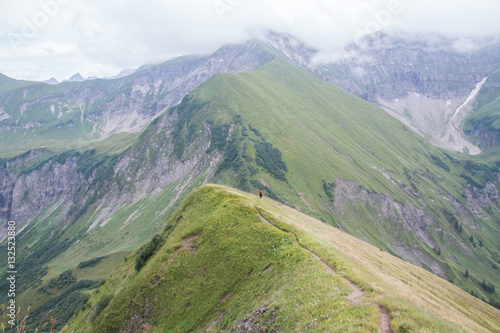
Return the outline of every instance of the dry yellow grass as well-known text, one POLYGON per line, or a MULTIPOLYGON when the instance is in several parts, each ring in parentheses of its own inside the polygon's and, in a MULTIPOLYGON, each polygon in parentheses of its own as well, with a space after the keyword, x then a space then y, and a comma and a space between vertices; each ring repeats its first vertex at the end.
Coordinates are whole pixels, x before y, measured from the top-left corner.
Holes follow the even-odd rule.
POLYGON ((223 188, 228 192, 237 194, 261 211, 265 211, 278 221, 295 228, 298 239, 304 238, 305 243, 316 242, 316 249, 311 249, 319 254, 328 263, 328 255, 333 255, 344 276, 362 286, 367 295, 367 301, 383 304, 390 310, 394 322, 393 327, 401 324, 400 329, 404 327, 403 322, 410 323, 410 330, 428 331, 427 326, 436 327, 432 331, 500 332, 500 311, 476 298, 445 280, 419 267, 412 265, 342 231, 267 198, 260 199, 256 196, 233 189, 223 188))

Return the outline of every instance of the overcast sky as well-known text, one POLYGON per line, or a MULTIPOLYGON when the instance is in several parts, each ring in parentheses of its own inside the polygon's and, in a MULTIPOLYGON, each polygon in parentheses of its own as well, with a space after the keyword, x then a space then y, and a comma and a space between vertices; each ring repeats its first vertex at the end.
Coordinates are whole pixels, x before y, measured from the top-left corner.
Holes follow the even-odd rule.
POLYGON ((135 68, 145 63, 156 62, 184 54, 208 54, 224 44, 243 41, 259 31, 272 30, 289 33, 320 50, 330 51, 354 39, 361 34, 380 29, 391 29, 416 32, 434 32, 463 39, 464 46, 469 42, 465 38, 477 36, 500 37, 500 1, 496 0, 278 0, 147 0, 143 1, 121 0, 22 0, 18 1, 0 0, 0 73, 19 79, 45 80, 54 77, 60 80, 65 79, 78 72, 85 77, 92 76, 104 77, 116 75, 123 68, 135 68))

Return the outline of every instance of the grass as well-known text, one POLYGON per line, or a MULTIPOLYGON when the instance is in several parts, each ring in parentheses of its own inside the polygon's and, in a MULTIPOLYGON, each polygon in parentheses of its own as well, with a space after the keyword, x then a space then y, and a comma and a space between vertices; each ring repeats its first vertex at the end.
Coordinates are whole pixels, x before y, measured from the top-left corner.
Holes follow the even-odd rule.
MULTIPOLYGON (((458 253, 458 265, 446 255, 451 243, 462 243, 469 233, 474 233, 495 248, 500 240, 497 226, 493 225, 497 214, 484 211, 488 217, 483 221, 470 214, 466 232, 461 235, 457 234, 441 213, 444 208, 452 210, 463 223, 465 217, 450 206, 450 199, 465 205, 464 186, 467 179, 483 185, 485 178, 467 166, 470 158, 461 154, 456 154, 434 147, 377 107, 311 76, 278 59, 261 67, 258 71, 233 74, 220 74, 213 77, 192 93, 194 99, 210 101, 208 113, 222 119, 241 119, 241 134, 240 147, 246 147, 247 155, 255 161, 257 156, 253 141, 263 139, 278 149, 287 167, 286 180, 278 179, 255 162, 246 163, 259 171, 255 177, 248 176, 251 184, 260 179, 288 205, 300 207, 303 212, 318 219, 322 218, 332 225, 340 225, 350 233, 388 251, 397 252, 399 246, 392 241, 403 238, 406 250, 424 251, 429 259, 435 256, 432 246, 401 225, 402 217, 384 215, 377 203, 381 195, 405 209, 416 208, 423 211, 432 220, 431 225, 443 230, 447 243, 437 234, 427 236, 445 252, 437 261, 442 267, 450 267, 456 272, 470 264, 478 275, 491 276, 492 272, 488 263, 489 250, 472 247, 470 243, 464 242, 464 246, 451 245, 458 253), (365 199, 351 198, 346 202, 329 199, 323 188, 323 181, 330 183, 337 179, 352 181, 359 185, 365 199), (474 253, 474 264, 466 258, 470 252, 474 253), (339 211, 346 211, 345 215, 339 215, 339 211)), ((243 188, 238 182, 251 172, 243 167, 233 173, 225 173, 214 181, 243 188)), ((259 187, 252 185, 250 189, 256 193, 259 187)), ((492 277, 496 284, 500 283, 497 277, 492 277)), ((490 295, 494 300, 498 296, 490 295)))
POLYGON ((482 148, 486 148, 486 153, 480 154, 487 157, 493 153, 493 162, 497 162, 500 155, 496 146, 498 146, 498 132, 500 128, 500 114, 499 110, 500 100, 500 91, 499 87, 500 77, 500 69, 491 74, 479 93, 476 99, 476 104, 473 111, 467 117, 463 125, 463 131, 468 135, 472 136, 482 148), (493 142, 489 142, 491 138, 493 142))
MULTIPOLYGON (((133 268, 133 256, 127 260, 100 290, 99 295, 115 294, 114 298, 93 326, 98 330, 138 329, 145 321, 153 326, 153 330, 182 332, 203 329, 223 313, 222 319, 215 326, 221 329, 236 329, 235 325, 261 308, 278 309, 270 326, 281 331, 314 329, 323 330, 334 327, 362 331, 376 331, 378 317, 374 308, 351 305, 343 296, 349 293, 349 285, 340 278, 327 274, 319 262, 298 246, 293 235, 284 233, 263 224, 254 208, 248 207, 236 196, 228 196, 210 187, 204 187, 188 198, 171 217, 167 223, 174 230, 156 256, 137 274, 133 268), (131 312, 147 319, 136 327, 122 315, 131 312), (341 324, 339 316, 352 319, 341 324), (137 304, 130 307, 130 298, 137 304), (124 273, 127 277, 122 279, 124 273)), ((84 313, 76 318, 85 317, 84 313)))
MULTIPOLYGON (((24 145, 19 144, 14 148, 7 144, 3 145, 0 149, 0 157, 5 158, 11 158, 17 156, 34 149, 45 149, 50 151, 55 154, 61 154, 69 150, 74 150, 82 152, 94 149, 102 153, 115 154, 121 153, 135 143, 140 134, 141 133, 117 133, 119 134, 114 134, 103 140, 75 140, 61 141, 50 139, 37 138, 25 143, 24 145)), ((8 139, 14 141, 20 140, 16 135, 8 139)))
MULTIPOLYGON (((92 147, 99 150, 121 154, 116 158, 105 159, 108 175, 98 174, 104 181, 88 190, 114 197, 117 186, 134 200, 129 204, 112 206, 109 202, 95 201, 97 205, 85 207, 79 220, 66 226, 60 239, 69 238, 71 245, 65 252, 50 261, 46 280, 76 266, 82 261, 116 252, 132 252, 161 230, 166 219, 188 193, 208 180, 247 189, 256 193, 261 184, 280 201, 300 208, 304 213, 337 226, 387 252, 401 255, 410 252, 406 257, 424 266, 436 264, 466 290, 478 290, 478 283, 456 278, 468 267, 471 273, 499 285, 500 279, 489 263, 497 256, 500 231, 496 222, 500 216, 494 211, 482 211, 482 218, 477 218, 466 209, 454 211, 458 218, 471 217, 471 225, 464 225, 464 233, 457 234, 442 212, 444 208, 454 212, 453 205, 467 206, 464 194, 464 173, 481 184, 481 174, 471 175, 464 166, 470 158, 435 148, 377 107, 302 72, 283 60, 278 59, 254 72, 215 75, 190 95, 190 103, 177 107, 159 117, 136 139, 134 135, 114 136, 92 147), (193 151, 210 141, 209 130, 218 127, 230 129, 235 155, 228 168, 212 175, 209 164, 215 163, 215 152, 225 158, 229 149, 221 139, 195 157, 193 151), (440 246, 443 255, 437 256, 432 248, 416 235, 417 228, 405 229, 403 216, 401 210, 414 207, 425 212, 433 221, 426 226, 429 238, 440 246), (286 165, 285 178, 274 175, 257 161, 258 142, 267 142, 286 165), (165 170, 153 175, 150 171, 165 162, 171 151, 171 131, 179 112, 187 112, 185 121, 177 130, 182 137, 177 150, 181 160, 171 159, 165 170), (172 172, 172 164, 178 169, 190 167, 165 188, 139 194, 135 186, 145 180, 152 182, 172 172), (323 183, 331 184, 349 181, 359 185, 350 197, 334 196, 333 201, 325 191, 323 183), (395 216, 386 216, 381 208, 385 198, 391 203, 395 216), (474 247, 467 240, 471 234, 484 240, 484 248, 474 247), (117 161, 130 160, 129 164, 117 173, 117 161), (98 227, 92 232, 87 232, 92 224, 98 227)), ((22 247, 34 245, 30 254, 64 221, 69 209, 60 202, 48 208, 32 222, 20 242, 22 247)), ((91 162, 78 170, 90 175, 99 159, 90 153, 91 162)), ((83 206, 84 193, 75 200, 83 206)), ((35 166, 47 157, 39 157, 35 166)), ((487 297, 498 298, 498 293, 487 297)))
POLYGON ((393 331, 487 332, 500 329, 500 312, 423 269, 413 266, 345 233, 268 198, 260 199, 256 196, 223 186, 207 185, 194 191, 168 220, 163 234, 167 239, 164 245, 139 273, 134 270, 134 253, 125 260, 90 299, 91 307, 78 313, 63 332, 83 331, 91 327, 97 331, 138 330, 147 326, 153 331, 197 332, 214 330, 233 331, 245 320, 277 332, 304 331, 339 331, 378 332, 378 310, 374 303, 384 304, 390 311, 393 331), (344 296, 353 292, 346 279, 326 272, 322 264, 301 246, 313 251, 338 272, 362 287, 366 295, 366 302, 352 305, 344 296), (106 295, 114 295, 110 303, 94 321, 89 320, 92 309, 106 295), (277 227, 266 225, 259 217, 259 212, 277 227), (263 315, 255 316, 259 309, 267 309, 263 315))

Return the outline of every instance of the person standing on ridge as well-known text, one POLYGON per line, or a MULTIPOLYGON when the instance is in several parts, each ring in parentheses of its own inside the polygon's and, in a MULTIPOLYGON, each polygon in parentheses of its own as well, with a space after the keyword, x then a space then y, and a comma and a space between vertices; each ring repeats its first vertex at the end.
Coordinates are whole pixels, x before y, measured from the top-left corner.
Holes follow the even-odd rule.
POLYGON ((261 189, 259 192, 260 199, 261 198, 262 198, 263 193, 261 189))

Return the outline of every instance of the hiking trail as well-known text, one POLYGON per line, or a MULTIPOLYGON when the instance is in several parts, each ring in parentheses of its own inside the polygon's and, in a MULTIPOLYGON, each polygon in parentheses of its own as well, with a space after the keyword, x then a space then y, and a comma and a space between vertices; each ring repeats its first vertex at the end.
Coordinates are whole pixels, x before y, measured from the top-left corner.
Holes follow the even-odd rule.
MULTIPOLYGON (((361 288, 348 278, 339 274, 314 252, 301 245, 298 240, 296 235, 294 235, 299 246, 310 253, 318 260, 322 263, 328 273, 336 275, 341 277, 347 281, 351 286, 354 290, 350 295, 345 296, 351 303, 356 305, 360 304, 368 306, 373 305, 373 303, 362 302, 365 297, 365 293, 363 292, 361 288)), ((379 310, 379 333, 391 333, 391 317, 389 311, 384 306, 380 304, 376 304, 379 310)), ((283 231, 267 220, 263 217, 259 210, 259 216, 262 221, 271 226, 281 231, 283 231)))

